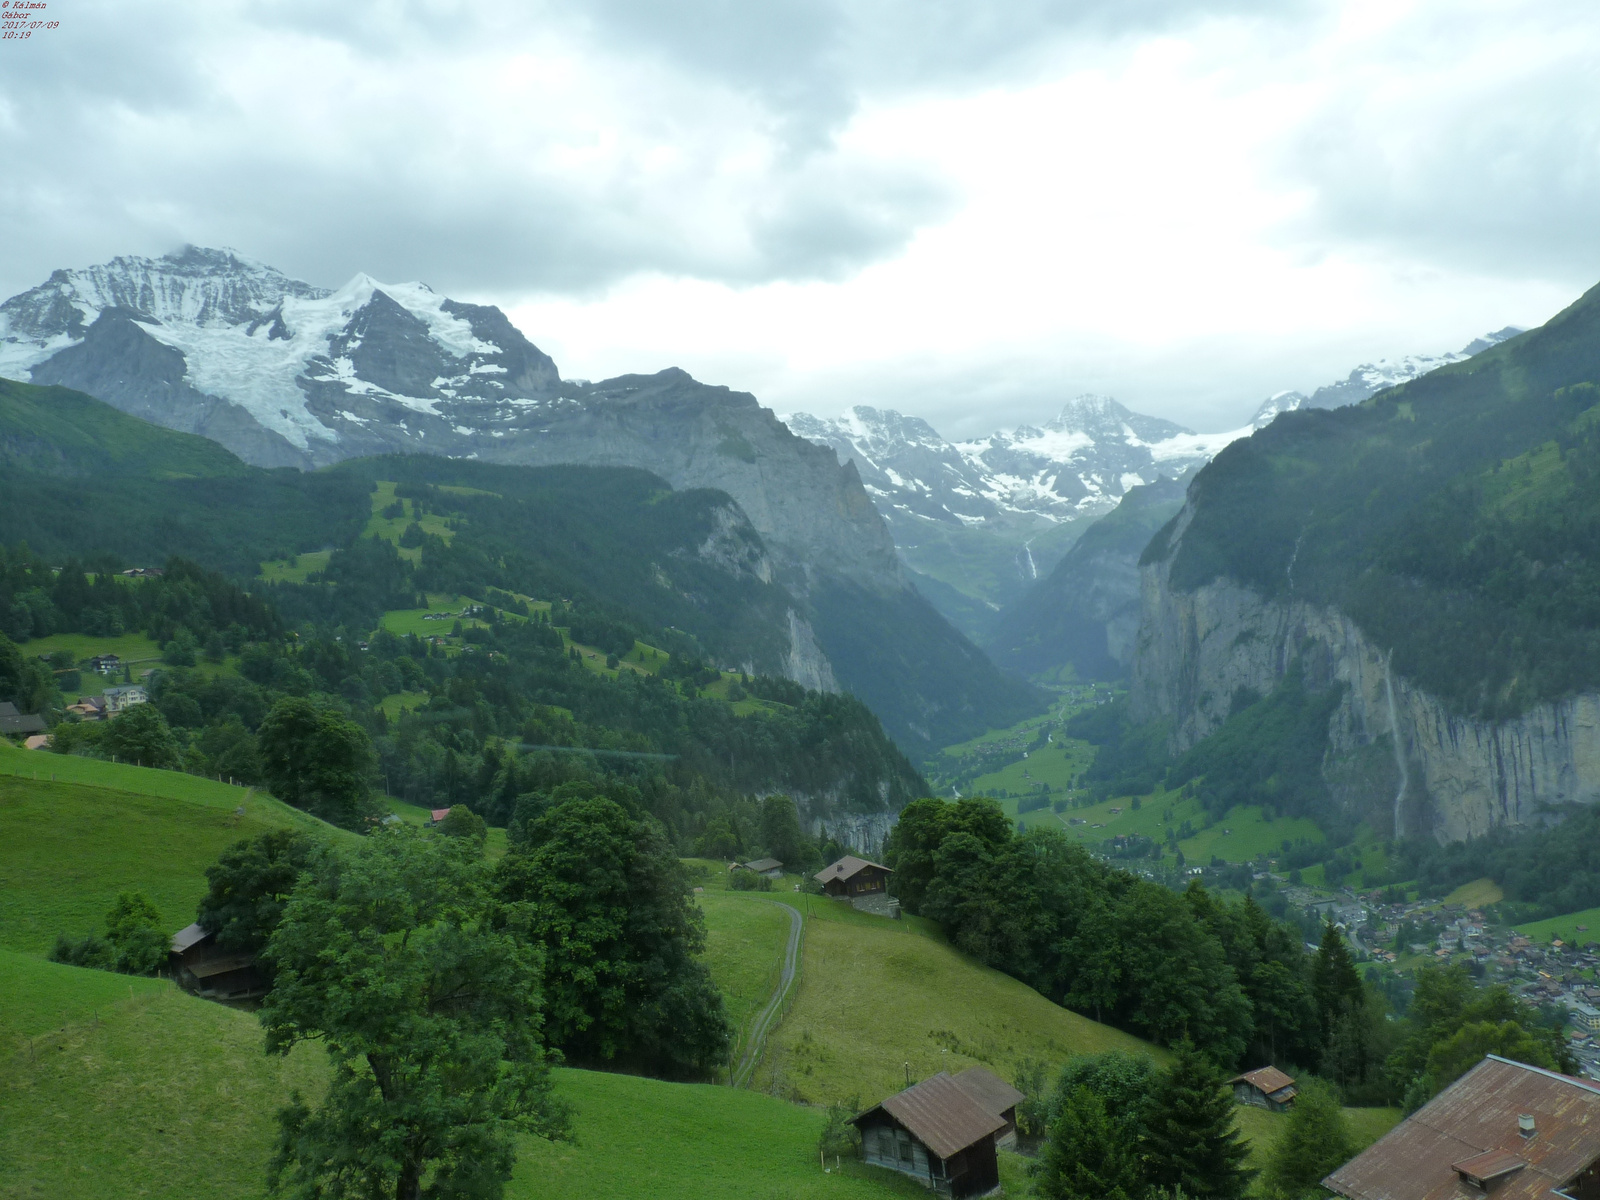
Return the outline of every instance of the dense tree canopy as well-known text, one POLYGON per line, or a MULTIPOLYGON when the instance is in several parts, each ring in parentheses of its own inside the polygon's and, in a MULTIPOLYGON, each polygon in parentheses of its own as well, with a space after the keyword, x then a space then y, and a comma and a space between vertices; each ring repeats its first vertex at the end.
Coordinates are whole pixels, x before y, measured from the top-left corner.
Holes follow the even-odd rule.
POLYGON ((692 902, 685 871, 657 821, 633 815, 615 800, 594 796, 565 800, 528 823, 526 839, 499 863, 496 891, 504 902, 529 906, 532 936, 546 950, 543 982, 550 1042, 576 1062, 640 1067, 666 1074, 703 1074, 725 1061, 730 1034, 722 999, 698 955, 704 945, 703 918, 692 902))
POLYGON ((377 832, 348 851, 319 848, 265 950, 278 978, 261 1011, 269 1053, 284 1054, 302 1040, 322 1041, 333 1072, 326 1094, 312 1104, 298 1095, 280 1114, 281 1137, 272 1168, 273 1187, 302 1200, 420 1200, 424 1197, 498 1198, 511 1174, 517 1133, 557 1136, 565 1129, 565 1113, 551 1095, 541 1030, 541 950, 532 936, 529 906, 495 899, 487 865, 468 843, 398 826, 377 832))

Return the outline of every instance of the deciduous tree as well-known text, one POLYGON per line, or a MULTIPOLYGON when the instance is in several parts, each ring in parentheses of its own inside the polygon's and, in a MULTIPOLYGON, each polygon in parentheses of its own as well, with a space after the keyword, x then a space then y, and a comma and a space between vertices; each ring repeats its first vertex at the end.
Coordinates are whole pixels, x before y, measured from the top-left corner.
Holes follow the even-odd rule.
POLYGON ((486 863, 464 843, 401 827, 380 830, 349 851, 319 848, 309 871, 297 886, 266 949, 278 978, 261 1011, 268 1053, 285 1054, 300 1041, 322 1041, 332 1064, 327 1092, 313 1105, 298 1095, 280 1114, 281 1136, 269 1173, 272 1187, 300 1200, 498 1198, 511 1174, 518 1132, 560 1137, 565 1128, 565 1110, 553 1099, 541 1040, 540 950, 530 935, 527 908, 493 900, 486 863))

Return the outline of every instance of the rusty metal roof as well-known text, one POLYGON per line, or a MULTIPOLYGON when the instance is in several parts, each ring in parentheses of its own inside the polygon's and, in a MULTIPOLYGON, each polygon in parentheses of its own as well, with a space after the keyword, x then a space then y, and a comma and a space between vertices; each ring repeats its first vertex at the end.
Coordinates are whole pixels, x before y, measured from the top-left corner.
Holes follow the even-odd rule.
POLYGON ((1523 1158, 1502 1150, 1492 1150, 1452 1165, 1452 1169, 1465 1179, 1480 1186, 1522 1169, 1528 1165, 1523 1158))
POLYGON ((1449 1200, 1478 1192, 1464 1192, 1461 1168, 1483 1169, 1494 1166, 1491 1154, 1518 1159, 1527 1166, 1508 1175, 1499 1171, 1492 1200, 1550 1200, 1561 1187, 1600 1158, 1600 1088, 1589 1082, 1491 1056, 1372 1146, 1325 1178, 1322 1185, 1352 1200, 1449 1200), (1519 1116, 1534 1117, 1534 1136, 1524 1138, 1519 1131, 1519 1116))
POLYGON ((815 874, 814 878, 821 882, 851 878, 865 868, 872 867, 891 873, 891 869, 870 861, 851 856, 846 856, 815 874))
POLYGON ((947 1159, 1005 1127, 1005 1121, 979 1104, 947 1073, 942 1072, 884 1100, 855 1119, 858 1123, 877 1109, 884 1110, 937 1156, 947 1159))
POLYGON ((1239 1075, 1230 1080, 1229 1084, 1244 1082, 1256 1087, 1266 1094, 1271 1095, 1287 1087, 1294 1087, 1295 1080, 1274 1066, 1269 1065, 1239 1075))
POLYGON ((984 1067, 975 1066, 953 1075, 953 1081, 971 1098, 987 1111, 997 1115, 1002 1114, 1026 1098, 1025 1094, 1006 1082, 984 1067))

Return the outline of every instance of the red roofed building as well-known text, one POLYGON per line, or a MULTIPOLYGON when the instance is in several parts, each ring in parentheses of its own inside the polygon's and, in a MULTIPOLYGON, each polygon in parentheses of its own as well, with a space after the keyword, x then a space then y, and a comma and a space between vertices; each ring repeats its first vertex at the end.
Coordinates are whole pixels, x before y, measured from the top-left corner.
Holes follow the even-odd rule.
POLYGON ((1495 1200, 1600 1200, 1600 1085, 1491 1055, 1371 1147, 1325 1178, 1322 1185, 1351 1200, 1462 1200, 1485 1197, 1495 1200))

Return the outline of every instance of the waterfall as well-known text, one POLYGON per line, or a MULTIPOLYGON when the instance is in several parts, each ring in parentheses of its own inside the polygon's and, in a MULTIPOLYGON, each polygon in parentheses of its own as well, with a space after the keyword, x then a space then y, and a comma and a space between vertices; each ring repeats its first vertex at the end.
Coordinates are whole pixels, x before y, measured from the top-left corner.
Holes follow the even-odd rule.
POLYGON ((1393 745, 1401 781, 1394 803, 1394 838, 1398 841, 1402 835, 1402 817, 1401 806, 1408 787, 1408 770, 1399 732, 1390 664, 1392 649, 1385 660, 1385 682, 1393 745))
POLYGON ((1027 579, 1034 580, 1038 579, 1036 565, 1031 554, 1031 539, 1023 546, 1023 553, 1026 557, 1026 561, 1024 574, 1027 579))

